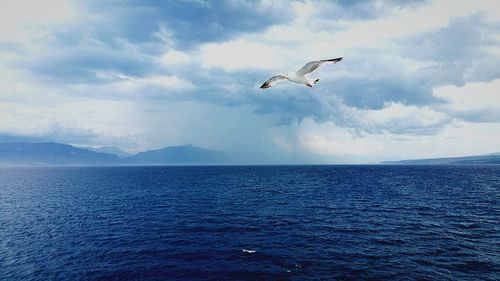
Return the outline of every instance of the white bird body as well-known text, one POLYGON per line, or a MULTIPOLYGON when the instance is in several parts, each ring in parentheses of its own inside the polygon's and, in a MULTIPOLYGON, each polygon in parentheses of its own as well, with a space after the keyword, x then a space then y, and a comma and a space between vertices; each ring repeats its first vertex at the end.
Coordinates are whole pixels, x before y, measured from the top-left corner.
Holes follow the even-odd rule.
POLYGON ((287 74, 283 76, 287 77, 285 78, 288 80, 295 83, 301 84, 305 84, 309 83, 308 79, 303 75, 291 74, 287 74))
POLYGON ((259 87, 262 89, 266 89, 272 87, 273 84, 280 81, 287 80, 294 83, 303 84, 309 87, 312 87, 320 80, 318 79, 309 80, 306 76, 307 74, 311 73, 318 68, 326 63, 332 63, 334 64, 344 59, 341 57, 338 58, 325 60, 314 61, 307 63, 300 69, 295 73, 291 74, 279 75, 274 76, 269 79, 263 84, 259 87))

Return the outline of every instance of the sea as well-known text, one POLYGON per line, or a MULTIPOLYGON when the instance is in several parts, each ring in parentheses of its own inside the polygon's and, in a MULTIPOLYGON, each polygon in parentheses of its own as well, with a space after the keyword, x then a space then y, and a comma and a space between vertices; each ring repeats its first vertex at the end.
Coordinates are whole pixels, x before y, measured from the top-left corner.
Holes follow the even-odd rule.
POLYGON ((500 165, 399 166, 395 165, 315 165, 309 166, 166 166, 144 167, 56 167, 0 168, 0 280, 500 280, 500 165))

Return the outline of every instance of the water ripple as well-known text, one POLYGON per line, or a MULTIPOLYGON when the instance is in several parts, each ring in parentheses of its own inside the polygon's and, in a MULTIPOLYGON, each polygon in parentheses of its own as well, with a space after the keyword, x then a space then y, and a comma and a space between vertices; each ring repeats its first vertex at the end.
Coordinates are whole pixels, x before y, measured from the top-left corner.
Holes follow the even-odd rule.
POLYGON ((500 203, 500 166, 299 166, 195 167, 35 168, 0 168, 0 280, 131 280, 318 280, 371 279, 396 280, 432 279, 441 280, 500 280, 500 203))

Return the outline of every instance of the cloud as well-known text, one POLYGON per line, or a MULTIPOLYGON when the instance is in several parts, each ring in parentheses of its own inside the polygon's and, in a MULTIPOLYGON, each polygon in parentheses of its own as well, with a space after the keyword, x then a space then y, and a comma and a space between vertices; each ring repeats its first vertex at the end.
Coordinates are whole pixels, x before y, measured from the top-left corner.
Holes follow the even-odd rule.
POLYGON ((188 48, 201 42, 208 42, 224 40, 242 32, 254 32, 262 30, 271 25, 287 21, 291 17, 286 5, 278 2, 264 1, 260 2, 250 1, 218 1, 214 3, 195 1, 132 1, 123 1, 118 5, 112 2, 104 3, 100 1, 91 2, 88 9, 94 14, 98 13, 104 16, 108 16, 111 20, 119 23, 114 25, 110 28, 113 33, 127 38, 134 43, 152 41, 156 35, 159 23, 169 27, 169 34, 173 37, 180 48, 188 48))
POLYGON ((498 45, 498 33, 495 28, 497 24, 490 20, 492 13, 484 8, 496 6, 493 2, 487 2, 485 6, 468 4, 452 10, 449 3, 440 1, 425 5, 421 4, 402 7, 400 3, 392 3, 381 12, 368 17, 359 16, 338 30, 315 29, 317 23, 340 25, 342 20, 322 19, 323 11, 330 9, 341 11, 346 8, 342 5, 306 2, 295 4, 298 17, 292 24, 274 26, 258 34, 249 33, 222 43, 209 43, 201 47, 205 67, 220 67, 229 75, 254 77, 249 69, 267 70, 270 76, 283 69, 298 69, 307 59, 328 58, 334 53, 346 57, 342 63, 314 74, 322 78, 315 91, 324 96, 307 93, 303 89, 284 86, 274 89, 271 97, 249 99, 257 105, 256 113, 280 115, 281 124, 310 117, 319 122, 333 121, 340 125, 370 132, 390 129, 394 133, 413 133, 418 131, 428 134, 436 133, 454 118, 439 118, 431 125, 425 122, 375 123, 371 126, 342 117, 346 112, 371 110, 385 111, 389 107, 399 105, 408 112, 401 112, 401 120, 407 114, 425 113, 431 107, 439 106, 447 101, 433 93, 435 87, 452 84, 461 85, 476 81, 488 81, 500 76, 494 61, 499 59, 495 51, 498 45), (422 21, 428 15, 437 15, 428 20, 422 21))
POLYGON ((425 78, 428 83, 434 86, 451 84, 456 85, 463 85, 468 82, 485 81, 490 81, 500 76, 500 67, 496 67, 491 63, 498 59, 498 55, 491 51, 500 49, 500 41, 497 39, 499 23, 488 22, 482 16, 476 15, 462 18, 454 19, 446 26, 417 36, 408 40, 402 54, 415 59, 433 62, 421 70, 421 76, 425 78))
POLYGON ((390 105, 380 110, 369 110, 357 111, 359 122, 364 125, 365 131, 376 133, 388 132, 395 134, 424 135, 433 135, 440 131, 445 125, 449 124, 452 118, 441 112, 436 111, 429 107, 406 106, 398 103, 391 103, 390 105))
POLYGON ((155 75, 143 77, 135 77, 115 72, 97 72, 96 75, 101 80, 109 82, 109 87, 113 88, 119 92, 151 91, 152 88, 157 88, 169 91, 186 91, 193 90, 194 86, 191 82, 173 75, 155 75))
POLYGON ((46 38, 50 33, 45 28, 49 25, 55 25, 64 24, 70 22, 76 14, 77 7, 69 1, 63 0, 51 0, 42 2, 38 1, 26 1, 6 0, 0 2, 0 17, 2 20, 0 27, 0 39, 4 40, 8 37, 8 41, 21 44, 35 43, 31 40, 36 39, 38 40, 46 38))
POLYGON ((48 136, 89 145, 120 145, 132 150, 187 143, 239 152, 242 158, 293 161, 347 159, 380 159, 395 146, 397 153, 413 156, 429 154, 434 140, 445 151, 447 141, 461 152, 476 152, 493 148, 492 142, 480 148, 480 137, 460 136, 461 131, 482 135, 498 140, 499 136, 491 132, 499 122, 497 93, 500 86, 499 8, 497 1, 273 1, 110 1, 67 2, 60 0, 41 3, 5 1, 0 4, 0 13, 5 22, 0 29, 0 133, 30 136, 48 136), (322 79, 314 89, 284 83, 265 92, 257 87, 272 74, 295 71, 307 61, 343 55, 344 62, 323 68, 312 74, 322 79), (460 140, 477 142, 477 146, 461 144, 460 140))
POLYGON ((277 65, 283 65, 282 59, 283 57, 278 47, 267 46, 256 42, 252 42, 242 39, 232 41, 220 43, 213 43, 207 44, 201 47, 201 54, 202 64, 204 68, 215 67, 220 67, 229 72, 235 70, 248 68, 265 69, 275 69, 277 65))
POLYGON ((175 50, 169 50, 162 55, 160 59, 161 63, 162 64, 167 67, 186 64, 191 62, 191 59, 190 55, 184 52, 177 50, 173 49, 175 50))
POLYGON ((500 136, 500 123, 474 123, 461 121, 450 124, 440 131, 431 135, 416 135, 408 136, 385 133, 376 133, 359 135, 347 128, 339 127, 332 122, 318 124, 311 120, 306 120, 297 130, 295 136, 299 138, 300 147, 324 159, 335 160, 344 163, 366 163, 407 158, 440 157, 450 157, 485 154, 498 151, 498 140, 500 136))
POLYGON ((435 95, 446 100, 448 102, 436 108, 439 110, 454 118, 470 122, 500 122, 500 79, 496 79, 489 83, 482 82, 470 83, 462 87, 452 86, 444 86, 435 89, 435 95))
POLYGON ((66 143, 81 145, 89 144, 94 145, 114 144, 134 150, 138 149, 135 141, 144 128, 144 124, 137 117, 142 115, 133 102, 78 99, 67 100, 51 103, 41 106, 34 101, 30 104, 23 102, 0 102, 0 134, 21 136, 66 143))

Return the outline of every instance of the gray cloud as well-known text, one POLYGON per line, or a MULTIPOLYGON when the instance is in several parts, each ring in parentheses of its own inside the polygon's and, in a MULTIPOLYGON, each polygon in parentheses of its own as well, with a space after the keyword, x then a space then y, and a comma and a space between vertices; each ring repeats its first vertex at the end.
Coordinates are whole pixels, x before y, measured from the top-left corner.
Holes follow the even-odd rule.
MULTIPOLYGON (((387 50, 373 49, 360 49, 344 60, 338 67, 354 75, 335 79, 323 79, 316 89, 324 94, 336 97, 335 102, 348 107, 362 109, 380 110, 395 102, 410 106, 443 106, 447 102, 433 95, 433 88, 445 85, 463 85, 468 82, 489 81, 500 78, 500 62, 497 55, 488 52, 487 47, 499 47, 497 25, 486 21, 480 14, 471 17, 453 19, 446 27, 408 38, 401 42, 400 54, 401 58, 409 58, 428 62, 429 66, 423 67, 415 71, 407 71, 396 61, 387 58, 387 50)), ((298 96, 297 91, 286 92, 287 99, 279 99, 279 94, 273 93, 276 97, 268 98, 262 104, 257 100, 258 108, 256 113, 279 113, 283 124, 308 117, 320 122, 334 121, 339 125, 353 128, 368 132, 377 132, 386 131, 396 134, 420 134, 433 135, 455 119, 460 119, 472 122, 481 122, 487 120, 496 120, 496 114, 485 112, 472 112, 464 113, 447 111, 448 117, 424 124, 414 120, 396 119, 391 122, 367 126, 349 118, 349 114, 339 111, 340 105, 334 106, 326 100, 317 100, 306 91, 302 91, 303 97, 298 96)))
POLYGON ((500 77, 500 62, 498 57, 487 50, 488 47, 500 48, 500 42, 498 39, 498 31, 500 27, 500 23, 492 23, 487 21, 480 14, 463 18, 456 18, 452 20, 448 26, 409 39, 403 43, 403 50, 402 55, 421 60, 433 62, 433 65, 426 68, 421 71, 421 76, 431 83, 431 85, 436 86, 453 84, 454 85, 463 85, 468 82, 487 81, 500 77))
MULTIPOLYGON (((200 104, 198 109, 214 105, 230 109, 249 109, 247 117, 262 120, 259 124, 244 123, 254 127, 245 139, 249 138, 262 127, 283 129, 310 119, 320 123, 333 121, 339 127, 348 128, 358 135, 387 132, 398 135, 434 135, 456 120, 466 120, 470 122, 494 122, 498 120, 496 112, 477 109, 462 112, 446 107, 448 101, 436 97, 433 92, 434 88, 445 85, 463 85, 470 82, 489 81, 500 78, 500 65, 497 54, 490 50, 500 47, 498 38, 499 23, 488 22, 482 14, 452 19, 447 26, 393 40, 386 45, 352 47, 342 63, 319 74, 321 81, 313 90, 297 85, 280 85, 268 91, 260 91, 257 86, 271 74, 257 69, 242 69, 227 72, 222 68, 206 68, 193 56, 188 64, 180 66, 167 66, 160 63, 159 58, 164 52, 174 48, 195 56, 201 44, 209 42, 222 42, 250 34, 255 35, 277 25, 285 26, 293 20, 294 12, 288 4, 278 8, 276 3, 255 7, 257 3, 249 1, 219 1, 202 3, 198 1, 112 1, 108 2, 94 1, 81 4, 92 17, 83 17, 63 27, 47 27, 50 40, 38 43, 46 47, 39 50, 18 43, 0 42, 0 52, 14 53, 23 58, 2 65, 23 70, 40 90, 25 99, 57 103, 59 99, 128 100, 145 115, 159 115, 163 118, 170 117, 165 105, 187 102, 200 104), (176 89, 154 84, 128 91, 112 86, 121 78, 103 79, 98 73, 115 73, 140 80, 153 76, 176 76, 194 83, 193 89, 176 89), (382 111, 395 104, 401 105, 416 111, 413 115, 394 115, 386 120, 369 120, 368 113, 382 111), (418 110, 424 115, 427 107, 439 113, 421 120, 418 110), (50 102, 45 95, 53 91, 50 102), (408 67, 407 62, 418 66, 408 67)), ((323 8, 304 26, 324 33, 326 39, 334 37, 339 30, 330 27, 347 28, 351 23, 390 17, 402 7, 418 8, 428 2, 414 1, 321 1, 316 3, 323 8)), ((79 128, 72 130, 55 125, 43 138, 72 143, 102 144, 109 140, 131 148, 136 144, 111 136, 101 137, 91 130, 79 128)), ((240 116, 229 111, 211 122, 215 123, 240 116)), ((193 139, 201 135, 186 126, 178 130, 193 139)), ((187 109, 175 113, 178 119, 189 119, 193 113, 187 109)), ((19 101, 21 93, 2 98, 6 103, 19 101)), ((165 120, 160 119, 154 125, 150 133, 155 135, 165 120)), ((173 135, 159 135, 153 138, 157 144, 173 135)), ((259 135, 260 146, 267 147, 266 135, 259 135)), ((277 43, 285 49, 289 43, 286 38, 277 43)), ((193 126, 205 127, 210 121, 203 120, 193 126)), ((227 127, 217 124, 222 135, 227 127)), ((233 128, 231 132, 244 133, 247 128, 237 131, 233 128)), ((248 147, 257 144, 249 140, 248 147)), ((242 138, 232 137, 235 143, 242 138)))

